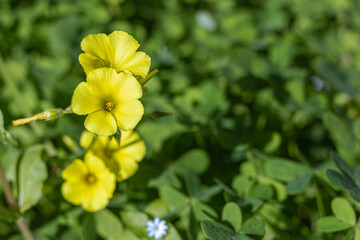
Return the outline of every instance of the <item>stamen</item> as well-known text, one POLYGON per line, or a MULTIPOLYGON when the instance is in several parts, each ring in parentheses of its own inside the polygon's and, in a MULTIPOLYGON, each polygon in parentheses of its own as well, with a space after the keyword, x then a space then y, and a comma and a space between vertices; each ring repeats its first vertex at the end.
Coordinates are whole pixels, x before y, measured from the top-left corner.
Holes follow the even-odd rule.
POLYGON ((105 105, 105 110, 109 111, 109 112, 113 110, 115 106, 112 102, 108 101, 105 105))
POLYGON ((96 180, 95 176, 94 176, 90 174, 87 176, 87 181, 90 183, 94 183, 96 180))

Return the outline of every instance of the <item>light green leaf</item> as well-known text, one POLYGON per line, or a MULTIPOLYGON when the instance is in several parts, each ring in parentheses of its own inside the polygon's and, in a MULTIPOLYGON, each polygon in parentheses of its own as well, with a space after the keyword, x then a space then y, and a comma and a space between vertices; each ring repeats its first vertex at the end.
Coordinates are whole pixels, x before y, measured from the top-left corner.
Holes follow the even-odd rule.
POLYGON ((189 169, 199 175, 205 172, 209 166, 210 162, 208 154, 203 150, 201 149, 193 149, 183 154, 172 166, 176 171, 180 171, 183 169, 189 170, 189 169))
POLYGON ((188 202, 188 197, 182 193, 175 189, 167 185, 161 187, 159 192, 161 197, 170 205, 172 209, 174 209, 188 202))
POLYGON ((327 216, 329 217, 320 218, 317 223, 317 227, 320 232, 332 232, 341 231, 349 228, 353 226, 353 225, 346 222, 344 222, 337 218, 333 216, 327 216))
POLYGON ((162 199, 155 199, 148 204, 144 210, 146 213, 151 215, 155 217, 156 216, 160 216, 164 215, 169 211, 167 206, 168 204, 162 199))
POLYGON ((228 202, 224 207, 222 213, 222 219, 223 221, 227 221, 232 225, 236 232, 237 232, 240 230, 242 221, 242 213, 240 208, 236 203, 232 202, 228 202))
POLYGON ((123 233, 123 227, 121 223, 119 218, 113 213, 109 210, 105 208, 105 209, 95 213, 96 232, 97 232, 99 236, 103 237, 105 239, 119 239, 119 238, 123 233))
POLYGON ((292 180, 294 177, 298 176, 303 175, 310 172, 310 169, 296 162, 284 159, 274 158, 276 159, 272 159, 268 158, 265 164, 265 171, 267 175, 267 176, 287 182, 292 180))
POLYGON ((47 178, 47 171, 45 163, 41 159, 42 146, 38 145, 33 146, 28 148, 24 154, 21 160, 19 168, 19 191, 18 204, 21 212, 24 212, 34 205, 39 201, 42 196, 43 181, 47 178))
POLYGON ((356 221, 356 215, 354 210, 347 200, 343 198, 338 197, 334 199, 333 199, 331 203, 331 207, 334 214, 337 218, 343 221, 354 225, 356 221))
POLYGON ((252 180, 248 177, 242 174, 241 175, 237 175, 233 180, 231 185, 233 189, 235 189, 239 196, 247 196, 254 182, 254 180, 252 180))
POLYGON ((148 219, 147 215, 141 212, 135 211, 121 211, 120 214, 124 223, 129 230, 139 237, 144 237, 147 235, 146 228, 146 224, 149 219, 148 219))
POLYGON ((165 235, 164 240, 182 240, 182 238, 180 234, 178 233, 176 229, 172 224, 168 223, 167 224, 168 228, 166 236, 165 235))

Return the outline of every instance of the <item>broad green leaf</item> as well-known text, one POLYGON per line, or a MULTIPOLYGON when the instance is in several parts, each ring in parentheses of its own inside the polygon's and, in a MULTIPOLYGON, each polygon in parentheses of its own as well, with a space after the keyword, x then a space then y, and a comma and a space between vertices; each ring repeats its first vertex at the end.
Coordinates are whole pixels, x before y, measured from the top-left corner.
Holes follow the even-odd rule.
POLYGON ((349 228, 353 226, 353 225, 346 222, 344 222, 337 218, 333 216, 327 216, 329 217, 324 217, 319 219, 317 223, 317 227, 320 232, 332 232, 341 231, 349 228))
POLYGON ((342 173, 346 175, 348 177, 353 181, 355 182, 355 175, 353 171, 344 160, 339 157, 336 153, 332 152, 331 155, 332 158, 335 163, 342 173))
POLYGON ((26 150, 21 160, 19 168, 19 189, 18 204, 21 212, 24 212, 34 205, 39 201, 42 196, 43 181, 47 178, 47 169, 45 164, 41 158, 42 146, 38 145, 34 145, 26 150))
POLYGON ((294 177, 298 176, 303 175, 310 172, 311 170, 301 164, 297 163, 293 161, 282 159, 267 159, 266 163, 265 164, 265 171, 267 175, 267 176, 287 182, 291 181, 294 177))
POLYGON ((201 221, 201 227, 203 232, 206 237, 212 240, 227 240, 231 238, 235 233, 233 230, 222 224, 213 221, 207 220, 203 220, 205 221, 201 221))
POLYGON ((263 236, 265 233, 265 224, 262 220, 255 218, 250 218, 244 222, 242 227, 241 230, 242 233, 249 235, 263 236))
POLYGON ((97 232, 99 236, 103 237, 105 239, 119 239, 119 236, 122 236, 123 232, 123 227, 120 221, 119 217, 118 217, 113 213, 109 210, 105 208, 105 209, 95 213, 96 232, 97 232))
POLYGON ((228 202, 224 207, 222 213, 222 219, 223 221, 227 221, 232 225, 236 232, 237 232, 240 230, 242 221, 242 213, 240 208, 236 203, 232 202, 228 202))
POLYGON ((273 194, 273 189, 271 186, 259 183, 260 184, 255 185, 250 191, 249 196, 252 198, 256 198, 260 199, 267 200, 271 198, 272 198, 273 194))
POLYGON ((183 154, 172 166, 174 169, 176 171, 184 169, 193 171, 194 172, 199 175, 203 173, 208 169, 210 162, 208 154, 204 150, 200 149, 193 149, 183 154))
POLYGON ((146 224, 149 219, 148 219, 147 215, 141 212, 135 211, 123 211, 121 212, 120 213, 121 217, 127 228, 132 232, 139 237, 143 237, 147 235, 146 228, 146 224))
POLYGON ((171 187, 167 185, 161 187, 159 193, 162 198, 170 205, 172 209, 174 209, 180 206, 189 201, 187 196, 171 187))
POLYGON ((354 210, 347 200, 343 198, 338 197, 334 199, 333 199, 331 203, 331 207, 334 214, 337 218, 343 221, 354 225, 356 221, 356 215, 354 210))
POLYGON ((182 238, 180 234, 179 234, 177 230, 171 223, 167 223, 168 228, 166 236, 165 235, 164 240, 182 240, 182 238))
POLYGON ((231 185, 233 189, 237 192, 239 196, 247 196, 254 182, 255 181, 246 176, 242 174, 239 175, 237 175, 233 180, 231 185))
POLYGON ((146 213, 151 215, 155 217, 157 216, 161 216, 167 213, 168 211, 167 203, 162 199, 155 199, 148 204, 144 210, 146 213))
POLYGON ((287 193, 293 195, 298 194, 306 190, 312 178, 312 174, 310 173, 309 173, 295 178, 287 184, 286 189, 287 193))

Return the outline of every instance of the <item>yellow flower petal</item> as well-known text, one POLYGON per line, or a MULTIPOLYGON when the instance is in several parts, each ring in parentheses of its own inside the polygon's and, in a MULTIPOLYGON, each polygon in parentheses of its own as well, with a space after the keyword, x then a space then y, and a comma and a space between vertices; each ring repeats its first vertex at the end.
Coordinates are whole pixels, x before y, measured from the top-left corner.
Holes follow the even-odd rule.
POLYGON ((85 196, 87 191, 87 187, 85 183, 83 182, 66 182, 62 184, 61 188, 61 192, 64 198, 69 202, 76 205, 80 205, 84 200, 86 198, 85 196))
POLYGON ((79 181, 88 174, 88 170, 84 162, 79 159, 75 159, 67 168, 62 171, 62 178, 68 181, 79 181))
POLYGON ((129 157, 123 157, 125 158, 116 159, 120 167, 120 170, 117 175, 117 180, 120 181, 127 179, 135 174, 138 168, 138 163, 129 157))
POLYGON ((106 67, 104 65, 104 62, 100 59, 90 54, 86 53, 81 53, 79 56, 79 61, 84 70, 87 75, 92 71, 98 68, 106 67))
POLYGON ((89 131, 102 136, 109 136, 115 134, 116 132, 117 127, 116 122, 114 118, 111 113, 104 110, 103 110, 98 111, 93 113, 90 113, 87 117, 84 124, 86 129, 89 131))
POLYGON ((122 87, 119 90, 117 97, 118 101, 125 101, 129 100, 138 99, 142 97, 142 88, 139 82, 131 74, 122 72, 122 73, 117 74, 119 75, 119 80, 118 84, 122 87))
POLYGON ((110 173, 108 169, 106 167, 102 160, 90 152, 87 152, 84 157, 84 159, 85 163, 88 168, 90 173, 95 175, 98 178, 97 174, 105 172, 106 173, 110 173))
POLYGON ((94 190, 94 195, 87 198, 82 202, 82 207, 86 210, 90 212, 94 212, 102 209, 106 207, 108 203, 109 199, 107 193, 103 188, 99 186, 95 192, 94 190))
POLYGON ((112 198, 114 190, 115 190, 116 184, 116 179, 115 175, 108 170, 108 172, 107 174, 103 174, 100 180, 103 187, 107 194, 108 198, 112 198))
POLYGON ((97 58, 98 58, 103 61, 103 65, 104 67, 108 66, 109 67, 110 66, 110 62, 112 59, 113 53, 110 45, 110 41, 107 35, 102 33, 98 34, 91 34, 87 35, 82 41, 81 44, 81 49, 85 52, 92 55, 97 58))
POLYGON ((82 146, 84 148, 88 148, 91 144, 94 139, 94 133, 92 133, 86 130, 84 130, 81 135, 80 138, 79 143, 80 141, 80 146, 82 146))
POLYGON ((130 131, 122 131, 122 135, 120 145, 120 149, 117 153, 116 158, 120 158, 124 156, 129 156, 138 162, 142 161, 146 153, 146 147, 144 142, 136 132, 130 131))
POLYGON ((99 96, 108 101, 114 101, 117 97, 120 91, 121 85, 119 81, 120 81, 120 75, 118 75, 115 69, 109 68, 100 68, 91 72, 87 77, 87 81, 91 90, 99 96))
POLYGON ((123 71, 122 66, 124 64, 131 59, 128 59, 133 56, 133 55, 139 47, 140 45, 132 36, 125 32, 121 31, 116 31, 112 33, 108 35, 108 37, 114 53, 113 58, 113 64, 111 67, 115 68, 118 72, 123 71))
POLYGON ((100 98, 91 91, 87 83, 83 82, 76 87, 76 88, 72 97, 71 105, 73 112, 79 115, 83 115, 91 113, 103 108, 105 103, 104 104, 104 100, 100 98))
POLYGON ((112 112, 116 120, 117 124, 118 127, 123 130, 130 130, 134 129, 143 116, 144 110, 142 103, 138 100, 130 100, 125 102, 117 103, 117 104, 115 108, 112 112))
POLYGON ((132 72, 134 75, 143 77, 144 78, 146 77, 149 71, 151 63, 151 60, 149 56, 143 52, 136 52, 127 62, 123 64, 121 68, 123 71, 127 71, 132 72))

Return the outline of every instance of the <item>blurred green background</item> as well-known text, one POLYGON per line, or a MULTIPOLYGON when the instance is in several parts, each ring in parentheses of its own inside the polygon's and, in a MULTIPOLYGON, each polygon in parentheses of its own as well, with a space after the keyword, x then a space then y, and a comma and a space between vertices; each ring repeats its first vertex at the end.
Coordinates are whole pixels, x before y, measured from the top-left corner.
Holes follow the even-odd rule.
MULTIPOLYGON (((236 202, 241 208, 243 220, 256 218, 265 224, 265 232, 254 237, 260 239, 340 239, 346 234, 351 238, 354 231, 323 234, 315 225, 320 217, 332 215, 331 200, 337 196, 343 196, 358 210, 359 205, 326 179, 325 170, 334 166, 329 157, 331 151, 336 151, 352 168, 359 163, 360 120, 359 116, 360 88, 360 2, 348 0, 243 0, 165 0, 161 1, 131 0, 92 0, 32 1, 0 0, 0 107, 4 116, 5 128, 15 136, 19 143, 18 147, 5 146, 0 151, 0 155, 15 190, 19 187, 17 169, 24 150, 38 142, 44 149, 41 160, 47 165, 47 178, 42 189, 42 196, 37 205, 25 212, 25 217, 38 239, 147 239, 143 224, 149 218, 169 213, 170 232, 166 239, 206 239, 199 222, 211 218, 231 227, 221 216, 225 202, 236 202), (36 122, 28 125, 13 127, 11 121, 18 118, 27 117, 49 108, 70 106, 73 89, 86 78, 78 60, 81 39, 90 33, 110 33, 116 30, 125 31, 134 36, 141 45, 140 49, 152 57, 152 69, 158 68, 161 72, 148 83, 142 101, 148 114, 155 110, 175 113, 173 117, 154 119, 144 117, 136 129, 146 141, 147 155, 135 176, 120 184, 107 210, 92 215, 65 202, 60 193, 61 171, 80 151, 77 143, 83 129, 84 116, 69 115, 49 122, 36 122), (292 190, 287 185, 301 174, 301 187, 292 190), (116 227, 107 229, 108 224, 116 227)), ((14 223, 0 218, 0 239, 21 239, 14 223)), ((5 197, 1 194, 1 204, 6 206, 5 197)))

